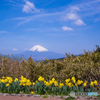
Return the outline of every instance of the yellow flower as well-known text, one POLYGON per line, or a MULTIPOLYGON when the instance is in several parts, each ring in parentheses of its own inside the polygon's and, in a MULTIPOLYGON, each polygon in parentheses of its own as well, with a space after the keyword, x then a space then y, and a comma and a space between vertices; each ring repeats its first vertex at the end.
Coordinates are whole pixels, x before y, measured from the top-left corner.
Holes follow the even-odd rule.
POLYGON ((19 84, 22 85, 22 83, 19 84))
POLYGON ((74 84, 76 81, 74 78, 73 80, 74 84))
POLYGON ((85 88, 86 84, 86 83, 83 84, 85 88))
POLYGON ((26 85, 29 86, 31 85, 31 82, 27 82, 26 85))
POLYGON ((75 80, 75 76, 74 78, 73 76, 71 80, 75 80))
POLYGON ((53 82, 51 79, 49 83, 51 86, 53 82))
POLYGON ((62 83, 60 83, 59 86, 60 88, 65 85, 62 83))
POLYGON ((9 83, 12 83, 11 79, 10 81, 9 79, 9 83))
POLYGON ((77 83, 75 83, 75 86, 77 86, 77 83))
POLYGON ((14 80, 10 77, 8 77, 8 83, 12 83, 13 81, 14 80))
POLYGON ((83 83, 82 79, 81 82, 82 83, 83 83))
POLYGON ((70 78, 69 78, 64 81, 67 83, 70 81, 70 78))
POLYGON ((54 81, 54 85, 57 86, 58 86, 58 82, 56 81, 54 81))
POLYGON ((67 85, 68 87, 68 83, 64 83, 67 85))
POLYGON ((0 82, 5 83, 5 80, 3 79, 0 80, 2 81, 0 82))
POLYGON ((12 77, 6 77, 7 80, 8 78, 8 80, 12 77))
POLYGON ((7 78, 6 80, 5 78, 5 82, 8 82, 7 78))
POLYGON ((25 84, 28 86, 31 84, 27 83, 25 84))
POLYGON ((77 83, 79 85, 83 83, 83 81, 82 80, 78 80, 77 83))
POLYGON ((66 85, 70 87, 71 87, 72 83, 70 82, 66 85))
POLYGON ((18 80, 18 78, 15 78, 14 82, 17 82, 18 80))
POLYGON ((41 75, 38 79, 40 81, 44 81, 44 79, 41 75))
POLYGON ((96 86, 98 84, 96 80, 95 79, 94 83, 96 86))
POLYGON ((27 81, 28 82, 30 82, 29 78, 27 81))
POLYGON ((49 86, 49 82, 46 82, 45 85, 48 86, 49 86))
POLYGON ((34 94, 33 90, 32 92, 31 90, 31 94, 34 94))
POLYGON ((22 79, 25 77, 21 76, 21 80, 22 79))
POLYGON ((44 81, 44 85, 46 83, 45 79, 44 81))
POLYGON ((91 81, 90 85, 93 87, 94 83, 95 82, 91 81))
POLYGON ((9 85, 9 84, 10 83, 6 84, 6 87, 10 86, 9 85))
POLYGON ((56 81, 55 80, 55 78, 52 78, 52 82, 56 81))
POLYGON ((4 75, 2 78, 5 79, 4 75))
POLYGON ((35 85, 35 82, 33 82, 33 85, 35 85))
POLYGON ((21 84, 24 86, 25 86, 25 84, 21 84))

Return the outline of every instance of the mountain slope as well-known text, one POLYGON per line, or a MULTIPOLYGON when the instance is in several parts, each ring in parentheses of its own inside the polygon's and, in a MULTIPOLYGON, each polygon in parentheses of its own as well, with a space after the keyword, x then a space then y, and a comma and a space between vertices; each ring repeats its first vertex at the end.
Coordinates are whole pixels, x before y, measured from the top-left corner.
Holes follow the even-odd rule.
POLYGON ((33 59, 36 60, 44 60, 44 58, 51 59, 53 59, 65 57, 65 55, 63 54, 61 54, 49 51, 45 52, 40 52, 36 51, 32 52, 34 51, 28 51, 24 52, 13 56, 18 56, 18 57, 22 55, 27 59, 27 57, 28 59, 31 55, 33 59))
POLYGON ((30 50, 16 55, 13 56, 17 56, 20 57, 18 56, 24 55, 24 56, 26 59, 30 57, 31 55, 33 59, 36 60, 44 60, 44 58, 51 59, 55 59, 65 57, 65 55, 63 54, 61 54, 50 51, 43 47, 39 45, 37 45, 35 46, 30 49, 28 49, 30 50))

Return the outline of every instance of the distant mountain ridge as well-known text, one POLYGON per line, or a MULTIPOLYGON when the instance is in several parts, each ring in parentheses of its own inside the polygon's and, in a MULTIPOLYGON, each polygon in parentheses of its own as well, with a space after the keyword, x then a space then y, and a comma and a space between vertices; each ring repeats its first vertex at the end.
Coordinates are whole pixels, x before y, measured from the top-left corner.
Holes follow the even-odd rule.
POLYGON ((24 53, 15 54, 14 56, 20 57, 22 54, 27 60, 31 55, 33 59, 34 60, 44 60, 45 58, 50 59, 64 58, 65 56, 65 54, 61 54, 50 51, 47 49, 39 45, 37 45, 33 47, 27 51, 23 52, 24 53))

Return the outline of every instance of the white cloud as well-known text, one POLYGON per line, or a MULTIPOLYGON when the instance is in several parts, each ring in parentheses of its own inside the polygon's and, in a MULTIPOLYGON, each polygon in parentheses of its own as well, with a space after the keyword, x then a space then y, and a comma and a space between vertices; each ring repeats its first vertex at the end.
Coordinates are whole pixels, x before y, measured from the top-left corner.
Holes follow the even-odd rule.
POLYGON ((74 23, 79 26, 83 25, 87 25, 80 19, 79 19, 74 23))
POLYGON ((63 31, 72 31, 73 29, 69 27, 65 26, 62 27, 63 31))
POLYGON ((17 51, 19 49, 14 48, 13 51, 17 51))
POLYGON ((63 20, 65 21, 72 20, 76 22, 74 22, 77 26, 86 25, 80 18, 80 15, 79 17, 76 11, 77 11, 81 10, 76 6, 71 6, 70 8, 70 12, 66 14, 67 15, 63 17, 63 20))
POLYGON ((76 20, 78 17, 78 15, 74 13, 68 13, 66 16, 67 19, 72 20, 76 20))
POLYGON ((35 5, 32 3, 26 0, 25 1, 26 4, 23 6, 23 12, 30 13, 40 12, 40 10, 38 9, 36 9, 35 5))

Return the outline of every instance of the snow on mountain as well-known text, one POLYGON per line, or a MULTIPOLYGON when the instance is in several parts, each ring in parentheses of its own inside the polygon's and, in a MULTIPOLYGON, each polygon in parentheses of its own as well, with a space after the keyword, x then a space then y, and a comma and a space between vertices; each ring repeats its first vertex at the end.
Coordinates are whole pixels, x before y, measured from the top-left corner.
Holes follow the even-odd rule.
POLYGON ((35 46, 28 50, 31 51, 35 51, 42 52, 49 51, 47 49, 39 45, 35 45, 35 46))
POLYGON ((64 54, 60 54, 55 52, 50 51, 47 49, 39 45, 36 45, 27 51, 17 54, 13 55, 16 57, 16 56, 19 57, 22 55, 26 58, 24 59, 28 59, 30 56, 34 59, 32 60, 38 60, 36 61, 43 60, 46 58, 49 59, 53 59, 62 58, 66 56, 64 54))

